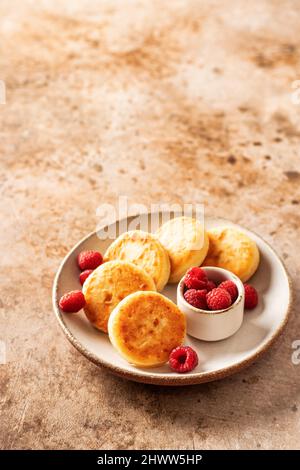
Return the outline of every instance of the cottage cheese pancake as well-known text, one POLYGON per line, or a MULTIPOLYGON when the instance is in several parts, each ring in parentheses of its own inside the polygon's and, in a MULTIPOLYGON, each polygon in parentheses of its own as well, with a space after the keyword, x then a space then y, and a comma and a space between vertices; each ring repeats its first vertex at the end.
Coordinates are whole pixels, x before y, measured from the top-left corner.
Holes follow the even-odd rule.
POLYGON ((188 269, 193 266, 199 266, 206 257, 209 243, 207 234, 202 224, 196 219, 188 217, 179 217, 170 220, 161 226, 156 233, 160 241, 167 251, 169 255, 171 266, 171 272, 169 282, 174 283, 178 282, 188 269))
POLYGON ((110 317, 108 325, 109 336, 113 345, 124 358, 132 364, 141 367, 151 367, 161 365, 168 361, 169 355, 172 350, 183 343, 186 331, 186 325, 185 316, 173 302, 159 293, 153 292, 136 292, 127 297, 115 308, 110 317))
POLYGON ((120 301, 130 294, 136 291, 151 290, 156 290, 154 282, 150 276, 141 268, 131 263, 117 260, 104 263, 92 272, 83 285, 82 291, 85 297, 86 304, 84 308, 85 313, 90 322, 97 328, 107 333, 107 325, 109 317, 112 311, 120 301))
POLYGON ((256 243, 247 235, 241 231, 231 227, 220 227, 208 230, 209 242, 209 251, 203 263, 204 266, 217 266, 229 270, 235 274, 244 282, 248 280, 255 272, 259 264, 260 256, 256 243))
POLYGON ((121 235, 110 245, 105 254, 104 260, 107 261, 118 259, 131 262, 141 267, 151 276, 155 283, 157 290, 161 291, 168 281, 170 274, 170 262, 168 254, 156 236, 150 233, 139 230, 133 230, 125 233, 121 235))

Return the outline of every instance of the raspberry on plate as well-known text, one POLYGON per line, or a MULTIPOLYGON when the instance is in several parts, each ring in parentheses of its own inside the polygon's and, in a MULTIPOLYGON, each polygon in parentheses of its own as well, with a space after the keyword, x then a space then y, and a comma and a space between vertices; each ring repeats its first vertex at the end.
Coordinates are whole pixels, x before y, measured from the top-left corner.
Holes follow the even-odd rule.
POLYGON ((187 346, 179 346, 171 351, 169 358, 169 364, 171 369, 176 372, 180 373, 184 373, 192 371, 198 364, 198 358, 197 354, 191 347, 187 346))
POLYGON ((207 291, 206 289, 200 290, 192 289, 188 289, 184 294, 184 299, 191 305, 196 308, 203 309, 207 309, 207 305, 206 298, 207 291))
POLYGON ((206 287, 207 291, 209 292, 215 288, 217 287, 214 281, 210 280, 208 280, 206 287))
POLYGON ((222 288, 224 289, 230 294, 232 303, 237 299, 238 295, 238 290, 236 285, 234 282, 230 280, 226 280, 219 284, 218 288, 222 288))
POLYGON ((245 308, 248 309, 253 309, 257 306, 258 302, 258 294, 255 288, 252 286, 248 284, 244 284, 245 294, 245 308))
POLYGON ((88 251, 82 251, 78 256, 77 261, 79 266, 81 270, 91 270, 95 269, 102 264, 103 260, 102 256, 99 252, 91 250, 86 250, 88 251))
POLYGON ((208 308, 211 310, 220 310, 228 308, 232 303, 230 294, 225 289, 217 287, 208 293, 206 297, 208 308))
POLYGON ((62 296, 59 302, 59 306, 64 312, 69 313, 73 313, 77 312, 83 308, 85 304, 85 300, 84 296, 82 292, 78 290, 76 290, 68 293, 62 296))
POLYGON ((189 289, 205 289, 208 280, 205 271, 199 267, 191 267, 187 272, 185 276, 184 281, 185 286, 189 289))
POLYGON ((85 270, 80 273, 79 277, 81 285, 83 285, 85 281, 93 271, 92 269, 87 269, 89 270, 85 270))

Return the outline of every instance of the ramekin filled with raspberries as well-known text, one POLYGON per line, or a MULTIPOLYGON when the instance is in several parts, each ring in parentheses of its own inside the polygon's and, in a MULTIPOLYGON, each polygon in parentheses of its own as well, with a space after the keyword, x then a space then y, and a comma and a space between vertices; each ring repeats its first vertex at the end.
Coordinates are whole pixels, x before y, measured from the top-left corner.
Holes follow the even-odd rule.
POLYGON ((221 340, 227 338, 235 333, 240 327, 243 320, 244 308, 255 308, 258 302, 258 296, 254 287, 248 285, 244 286, 242 282, 239 278, 229 271, 218 267, 194 267, 189 269, 178 285, 177 294, 177 303, 179 307, 187 316, 187 331, 189 335, 202 340, 211 341, 221 340))

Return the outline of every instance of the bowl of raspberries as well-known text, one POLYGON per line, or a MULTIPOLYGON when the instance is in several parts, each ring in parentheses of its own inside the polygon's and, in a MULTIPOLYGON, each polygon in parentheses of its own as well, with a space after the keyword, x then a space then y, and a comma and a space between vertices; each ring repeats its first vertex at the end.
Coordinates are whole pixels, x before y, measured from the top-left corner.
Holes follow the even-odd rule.
POLYGON ((239 278, 230 271, 217 267, 191 267, 178 284, 177 295, 177 303, 179 308, 186 314, 187 322, 187 333, 195 338, 207 341, 215 341, 227 338, 235 333, 240 327, 243 321, 244 310, 245 306, 245 289, 247 293, 248 308, 254 308, 257 304, 258 300, 256 290, 251 286, 245 286, 239 278))

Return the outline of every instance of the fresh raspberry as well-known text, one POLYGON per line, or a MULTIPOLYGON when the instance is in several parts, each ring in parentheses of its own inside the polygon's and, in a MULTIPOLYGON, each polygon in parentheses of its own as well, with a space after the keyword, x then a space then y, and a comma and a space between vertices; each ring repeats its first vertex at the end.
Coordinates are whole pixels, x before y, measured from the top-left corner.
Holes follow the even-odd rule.
POLYGON ((207 309, 207 305, 206 298, 207 290, 203 290, 189 289, 184 293, 184 297, 187 302, 194 307, 200 309, 207 309))
POLYGON ((169 357, 169 362, 170 368, 176 372, 180 373, 184 373, 192 371, 198 364, 198 358, 197 354, 191 347, 187 346, 179 346, 172 350, 169 357))
POLYGON ((85 281, 93 271, 92 269, 87 269, 89 270, 82 271, 79 276, 80 281, 81 285, 83 285, 85 281))
POLYGON ((232 303, 237 299, 238 295, 238 290, 236 285, 234 282, 230 280, 226 280, 219 284, 218 288, 222 288, 224 289, 230 294, 232 303))
POLYGON ((206 297, 208 308, 211 310, 220 310, 228 308, 231 304, 232 303, 230 294, 225 289, 221 288, 218 287, 209 292, 206 297))
POLYGON ((81 270, 87 270, 87 269, 91 270, 95 269, 100 265, 102 264, 103 260, 102 255, 98 252, 91 250, 87 250, 89 251, 82 251, 78 256, 77 261, 79 266, 81 270))
POLYGON ((206 288, 207 280, 207 276, 204 270, 199 267, 191 267, 187 272, 184 279, 184 283, 188 289, 202 289, 206 288))
POLYGON ((252 286, 248 284, 244 284, 245 294, 245 308, 248 309, 253 309, 257 306, 258 302, 258 294, 255 288, 252 286))
POLYGON ((83 294, 81 291, 77 290, 78 291, 72 291, 62 296, 59 302, 59 305, 61 309, 65 312, 69 313, 73 313, 77 312, 83 308, 85 304, 85 299, 83 294))
POLYGON ((208 280, 206 287, 207 291, 209 292, 215 288, 217 287, 214 281, 210 280, 208 280))

